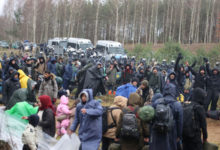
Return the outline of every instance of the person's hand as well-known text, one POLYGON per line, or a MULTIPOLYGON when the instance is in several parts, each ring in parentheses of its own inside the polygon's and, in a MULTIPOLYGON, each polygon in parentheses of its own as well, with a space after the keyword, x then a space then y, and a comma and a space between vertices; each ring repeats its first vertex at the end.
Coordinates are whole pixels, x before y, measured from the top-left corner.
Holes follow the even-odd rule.
POLYGON ((72 130, 68 129, 67 132, 67 133, 70 137, 74 132, 72 130))
POLYGON ((27 120, 28 120, 28 117, 27 116, 23 116, 22 119, 27 120))
POLYGON ((144 142, 149 143, 149 138, 144 138, 144 142))
POLYGON ((119 138, 115 138, 114 140, 115 142, 119 142, 120 139, 119 138))
POLYGON ((86 114, 86 109, 84 108, 82 108, 81 111, 83 114, 86 114))
POLYGON ((106 76, 105 79, 108 80, 109 80, 108 76, 106 76))
POLYGON ((179 53, 178 56, 179 59, 182 59, 183 57, 181 53, 179 53))
POLYGON ((35 108, 36 107, 40 105, 38 103, 34 103, 35 108))

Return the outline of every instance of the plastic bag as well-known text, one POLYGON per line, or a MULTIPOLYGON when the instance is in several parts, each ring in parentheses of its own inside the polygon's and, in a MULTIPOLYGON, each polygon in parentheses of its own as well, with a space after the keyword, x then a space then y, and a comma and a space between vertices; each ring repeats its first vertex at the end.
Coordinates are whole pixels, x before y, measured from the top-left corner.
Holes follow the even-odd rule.
POLYGON ((51 150, 62 150, 65 146, 65 150, 79 150, 80 145, 80 141, 77 135, 75 133, 71 135, 71 138, 70 136, 66 134, 62 136, 62 137, 57 143, 51 150))

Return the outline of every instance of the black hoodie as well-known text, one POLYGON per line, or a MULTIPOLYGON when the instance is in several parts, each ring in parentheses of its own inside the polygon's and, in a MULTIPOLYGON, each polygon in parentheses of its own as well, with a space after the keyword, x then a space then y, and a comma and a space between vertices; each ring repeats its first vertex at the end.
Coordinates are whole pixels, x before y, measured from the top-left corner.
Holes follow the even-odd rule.
POLYGON ((204 70, 206 72, 206 68, 203 66, 201 66, 198 73, 196 72, 190 67, 189 68, 192 73, 195 77, 195 82, 193 87, 195 88, 199 87, 197 88, 201 88, 205 90, 207 85, 207 77, 206 73, 203 75, 199 72, 202 70, 204 70))

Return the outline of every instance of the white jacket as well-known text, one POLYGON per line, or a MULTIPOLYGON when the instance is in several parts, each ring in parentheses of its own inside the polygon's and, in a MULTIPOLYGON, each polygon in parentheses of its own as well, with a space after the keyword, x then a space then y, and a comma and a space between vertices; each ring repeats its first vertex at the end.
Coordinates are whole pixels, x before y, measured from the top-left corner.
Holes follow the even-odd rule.
POLYGON ((37 150, 37 132, 36 128, 35 128, 30 124, 29 123, 26 127, 26 128, 22 135, 22 141, 25 146, 25 144, 28 145, 31 150, 37 150))

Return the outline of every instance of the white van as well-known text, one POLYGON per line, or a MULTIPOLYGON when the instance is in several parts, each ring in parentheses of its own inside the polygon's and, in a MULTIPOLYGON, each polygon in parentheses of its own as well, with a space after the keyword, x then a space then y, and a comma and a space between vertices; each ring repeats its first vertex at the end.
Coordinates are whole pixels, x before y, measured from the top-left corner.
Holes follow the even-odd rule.
POLYGON ((54 39, 49 39, 48 42, 48 46, 49 48, 53 48, 54 46, 58 46, 60 41, 61 41, 61 38, 52 38, 54 39))
POLYGON ((98 42, 97 40, 96 46, 96 50, 99 54, 100 53, 105 56, 106 60, 110 60, 113 56, 117 59, 122 58, 127 58, 127 56, 123 47, 121 43, 113 41, 103 40, 99 40, 98 42))
POLYGON ((93 48, 93 44, 92 44, 91 40, 87 39, 77 38, 68 38, 67 43, 67 48, 68 48, 70 47, 75 49, 78 50, 80 49, 85 51, 87 48, 93 48))

